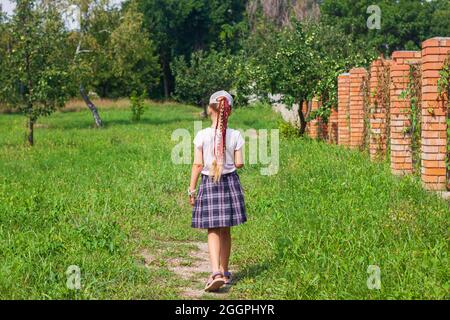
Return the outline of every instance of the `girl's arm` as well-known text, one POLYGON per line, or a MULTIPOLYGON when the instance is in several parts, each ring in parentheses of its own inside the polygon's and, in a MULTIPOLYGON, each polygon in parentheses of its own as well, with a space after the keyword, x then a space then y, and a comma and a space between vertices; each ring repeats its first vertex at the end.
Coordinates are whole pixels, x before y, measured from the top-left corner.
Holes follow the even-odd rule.
POLYGON ((244 165, 243 159, 242 148, 240 149, 235 151, 235 167, 239 169, 243 167, 244 165))
POLYGON ((203 158, 202 149, 196 148, 195 147, 194 154, 194 162, 192 167, 190 184, 189 189, 191 193, 190 199, 190 203, 193 207, 194 206, 195 200, 195 195, 194 193, 196 189, 198 178, 203 168, 203 158))

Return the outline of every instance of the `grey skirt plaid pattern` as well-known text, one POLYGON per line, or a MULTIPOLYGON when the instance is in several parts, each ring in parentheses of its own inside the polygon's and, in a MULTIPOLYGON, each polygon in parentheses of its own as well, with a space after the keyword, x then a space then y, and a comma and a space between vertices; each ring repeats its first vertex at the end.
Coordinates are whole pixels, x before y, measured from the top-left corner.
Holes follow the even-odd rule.
POLYGON ((215 184, 213 179, 206 175, 202 175, 202 179, 199 188, 192 214, 192 227, 204 229, 210 228, 227 227, 235 226, 243 223, 247 221, 245 205, 243 192, 238 174, 235 171, 230 173, 222 175, 220 180, 215 184))

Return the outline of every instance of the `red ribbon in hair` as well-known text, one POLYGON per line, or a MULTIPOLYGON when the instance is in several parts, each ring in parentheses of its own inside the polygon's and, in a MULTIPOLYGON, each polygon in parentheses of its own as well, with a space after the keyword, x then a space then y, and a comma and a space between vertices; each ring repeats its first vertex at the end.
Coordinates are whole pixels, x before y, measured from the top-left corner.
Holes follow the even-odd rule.
POLYGON ((224 152, 226 145, 226 133, 228 122, 228 118, 231 113, 231 107, 228 101, 225 97, 218 98, 219 104, 217 117, 215 130, 214 141, 214 153, 216 160, 218 164, 222 165, 224 161, 224 152), (217 133, 219 132, 221 138, 218 144, 216 150, 217 138, 217 133))

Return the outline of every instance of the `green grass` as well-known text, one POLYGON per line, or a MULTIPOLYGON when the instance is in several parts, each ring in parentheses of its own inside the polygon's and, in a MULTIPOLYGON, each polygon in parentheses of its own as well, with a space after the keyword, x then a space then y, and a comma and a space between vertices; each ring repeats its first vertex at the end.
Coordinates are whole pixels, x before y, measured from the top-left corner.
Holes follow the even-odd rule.
MULTIPOLYGON (((205 240, 205 233, 190 228, 191 212, 185 195, 191 166, 171 164, 171 151, 176 142, 171 140, 171 133, 179 127, 193 131, 193 121, 198 119, 199 109, 185 106, 155 105, 148 110, 139 124, 130 122, 130 110, 103 110, 102 115, 107 127, 101 130, 91 129, 92 119, 88 112, 57 113, 40 121, 36 133, 36 147, 30 148, 24 144, 25 119, 19 115, 0 115, 0 299, 41 299, 171 299, 180 297, 179 287, 187 284, 168 269, 165 257, 187 256, 190 246, 182 242, 205 240), (67 290, 65 270, 71 265, 78 265, 82 272, 82 291, 67 290), (164 255, 151 269, 144 266, 140 253, 144 249, 151 253, 166 250, 164 255)), ((228 298, 245 299, 363 299, 426 298, 449 299, 448 251, 449 205, 435 195, 424 191, 414 177, 396 178, 391 175, 387 163, 371 163, 365 154, 305 139, 282 139, 280 147, 280 172, 274 176, 261 176, 258 165, 244 167, 240 174, 246 197, 249 222, 233 230, 234 244, 232 263, 239 267, 238 280, 228 298), (381 270, 382 290, 367 290, 368 265, 378 265, 381 270)), ((279 119, 266 107, 239 109, 232 115, 230 126, 237 128, 276 128, 279 119)))

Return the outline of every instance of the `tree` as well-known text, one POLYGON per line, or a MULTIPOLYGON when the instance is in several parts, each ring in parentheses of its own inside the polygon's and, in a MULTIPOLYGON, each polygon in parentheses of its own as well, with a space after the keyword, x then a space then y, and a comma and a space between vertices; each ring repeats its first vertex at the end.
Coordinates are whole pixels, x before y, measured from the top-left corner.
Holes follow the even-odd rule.
POLYGON ((450 37, 450 0, 434 0, 431 4, 433 11, 431 22, 431 27, 430 34, 437 35, 445 37, 450 37))
POLYGON ((305 31, 311 39, 309 43, 313 52, 315 59, 315 69, 319 79, 314 87, 311 89, 315 97, 320 98, 321 104, 320 108, 316 111, 310 114, 310 119, 320 116, 322 120, 326 120, 330 114, 331 108, 337 108, 337 83, 338 77, 341 73, 346 72, 352 68, 360 66, 366 67, 377 55, 376 50, 371 50, 359 45, 353 41, 350 35, 346 35, 339 27, 327 25, 322 23, 309 23, 305 25, 305 31))
POLYGON ((129 96, 133 90, 147 94, 158 84, 160 72, 157 57, 154 46, 147 32, 143 27, 143 18, 142 13, 138 12, 135 2, 131 2, 122 10, 112 7, 109 0, 71 0, 71 4, 76 5, 80 10, 80 30, 74 30, 69 38, 70 46, 75 53, 73 70, 74 80, 79 86, 80 93, 89 108, 92 112, 97 126, 102 126, 102 122, 94 103, 89 99, 88 91, 93 90, 103 97, 112 97, 129 96))
POLYGON ((175 58, 182 55, 189 60, 192 52, 200 50, 206 51, 222 43, 232 46, 237 44, 236 36, 243 27, 242 21, 244 20, 245 2, 240 0, 138 0, 139 8, 144 15, 145 26, 150 34, 150 38, 154 41, 160 60, 164 96, 168 99, 174 87, 170 64, 175 58))
POLYGON ((160 70, 157 57, 154 46, 147 32, 143 27, 143 17, 142 13, 138 12, 135 5, 126 7, 120 18, 120 23, 112 32, 108 40, 106 47, 107 60, 110 68, 106 70, 110 71, 105 80, 106 83, 113 83, 118 96, 129 96, 134 90, 147 95, 151 89, 155 87, 159 82, 160 70))
POLYGON ((319 75, 316 71, 316 58, 310 45, 314 38, 306 33, 301 23, 295 23, 294 30, 284 29, 280 34, 278 38, 278 45, 274 55, 268 62, 270 84, 272 94, 279 93, 283 94, 283 100, 287 105, 292 107, 295 103, 299 106, 298 111, 300 126, 299 131, 303 135, 306 129, 307 120, 310 110, 309 106, 305 109, 304 102, 312 99, 314 94, 313 90, 319 81, 319 75))
MULTIPOLYGON (((0 70, 4 69, 2 66, 5 61, 5 57, 8 47, 8 42, 9 44, 8 38, 7 27, 5 19, 5 15, 3 14, 1 4, 0 7, 0 70)), ((2 72, 0 72, 0 83, 2 83, 2 72)))
POLYGON ((435 36, 448 36, 450 31, 450 20, 444 18, 449 16, 449 12, 450 0, 402 0, 396 1, 386 0, 382 0, 375 2, 381 10, 381 29, 368 29, 366 20, 370 17, 367 13, 367 8, 374 3, 370 0, 324 0, 321 6, 322 20, 326 24, 342 28, 346 34, 352 35, 354 41, 364 44, 369 48, 377 48, 379 52, 385 53, 387 55, 396 50, 419 50, 422 41, 435 36))
POLYGON ((232 87, 234 78, 233 75, 234 69, 232 57, 226 51, 220 52, 213 50, 208 53, 201 51, 193 52, 188 63, 183 56, 178 57, 172 64, 172 71, 175 77, 175 81, 176 85, 174 95, 177 100, 196 105, 204 108, 203 116, 206 116, 207 106, 209 102, 209 96, 214 92, 220 90, 225 90, 230 91, 232 87))
MULTIPOLYGON (((103 10, 109 4, 109 0, 102 0, 98 1, 92 0, 68 0, 67 6, 71 5, 76 7, 79 11, 79 30, 73 32, 72 37, 69 38, 70 43, 75 43, 74 55, 71 73, 73 76, 74 83, 78 86, 80 95, 92 113, 95 123, 97 127, 102 127, 103 123, 100 116, 97 108, 90 98, 84 84, 93 82, 97 75, 94 71, 95 66, 101 65, 101 61, 95 59, 95 52, 96 42, 94 37, 90 34, 92 25, 92 17, 99 19, 104 17, 103 10)), ((105 28, 104 32, 109 32, 105 28)))
MULTIPOLYGON (((294 22, 293 28, 283 28, 279 31, 267 32, 263 32, 257 36, 255 35, 255 41, 257 45, 253 44, 249 45, 250 50, 249 55, 253 55, 252 62, 252 68, 256 68, 260 71, 254 74, 255 78, 249 78, 250 82, 249 85, 255 93, 266 95, 271 94, 282 94, 282 100, 287 106, 292 108, 294 104, 299 105, 298 113, 300 121, 300 135, 305 132, 307 120, 309 113, 309 108, 304 108, 304 102, 310 100, 313 96, 315 88, 319 80, 319 75, 316 71, 316 58, 313 50, 311 46, 312 37, 306 33, 302 24, 298 22, 294 22)), ((263 30, 267 30, 264 26, 263 30)))
POLYGON ((352 42, 350 36, 344 34, 339 28, 316 22, 306 22, 292 21, 290 26, 281 28, 266 21, 260 21, 245 44, 245 57, 237 60, 242 62, 238 62, 238 79, 244 78, 246 83, 241 83, 234 87, 249 88, 250 93, 263 98, 268 95, 280 94, 284 103, 292 108, 294 104, 299 106, 298 113, 300 124, 299 133, 304 134, 307 122, 314 117, 320 116, 326 120, 332 107, 336 107, 337 101, 337 78, 339 74, 354 66, 362 66, 366 65, 374 53, 356 45, 352 42), (311 113, 310 104, 304 103, 318 97, 322 102, 322 106, 318 111, 311 113))
POLYGON ((59 13, 51 2, 42 2, 34 0, 17 0, 15 14, 10 24, 11 46, 6 52, 2 70, 3 77, 0 89, 0 97, 7 103, 18 107, 21 112, 28 118, 28 141, 30 145, 34 145, 34 125, 39 117, 49 115, 58 107, 62 107, 68 98, 69 90, 67 85, 69 81, 69 74, 67 70, 67 61, 64 55, 65 41, 65 34, 64 25, 59 13))

